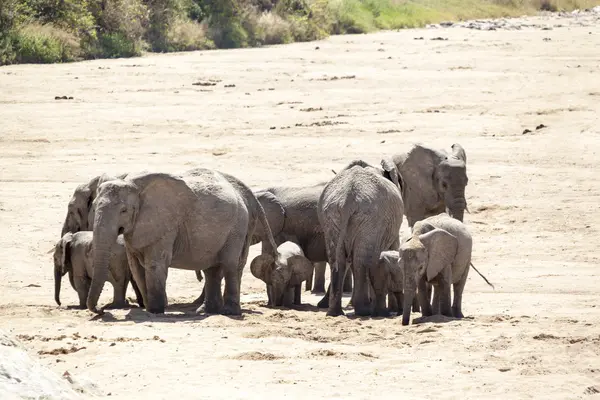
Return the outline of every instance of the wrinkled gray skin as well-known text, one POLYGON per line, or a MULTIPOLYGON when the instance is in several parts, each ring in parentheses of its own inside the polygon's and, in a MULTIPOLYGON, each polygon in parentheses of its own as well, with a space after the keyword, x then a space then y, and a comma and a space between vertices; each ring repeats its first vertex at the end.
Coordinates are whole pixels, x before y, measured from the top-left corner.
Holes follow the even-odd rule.
MULTIPOLYGON (((78 293, 79 301, 79 308, 85 309, 91 281, 93 274, 93 254, 92 250, 93 236, 92 231, 81 231, 73 234, 68 231, 55 245, 54 252, 55 300, 57 304, 61 305, 60 299, 61 281, 63 276, 68 273, 70 282, 74 290, 78 293)), ((123 237, 120 235, 112 246, 109 264, 109 273, 108 280, 114 288, 113 301, 108 307, 113 308, 123 308, 129 305, 125 296, 131 276, 128 264, 123 237)), ((142 301, 141 297, 138 301, 142 301)))
POLYGON ((438 150, 419 144, 413 146, 411 150, 406 153, 398 154, 392 157, 405 184, 402 194, 407 219, 409 227, 413 227, 416 222, 430 216, 445 212, 462 222, 467 203, 465 197, 465 188, 468 182, 466 167, 467 160, 465 151, 458 143, 451 145, 451 152, 449 153, 442 149, 438 150))
MULTIPOLYGON (((401 312, 403 305, 403 295, 404 275, 399 263, 400 257, 400 253, 395 250, 381 252, 379 260, 380 268, 387 270, 389 275, 388 294, 388 307, 389 311, 399 313, 401 312)), ((413 298, 413 312, 420 311, 416 297, 413 298)))
POLYGON ((361 160, 355 160, 336 175, 324 188, 318 203, 318 217, 324 231, 329 263, 331 267, 331 278, 328 316, 343 315, 341 304, 342 282, 348 262, 353 273, 354 288, 351 302, 357 316, 389 316, 386 305, 386 299, 389 277, 386 271, 378 266, 381 252, 388 250, 398 250, 400 244, 399 232, 404 212, 401 194, 402 183, 394 163, 382 161, 383 169, 372 166, 361 160), (369 299, 369 281, 370 280, 375 296, 374 305, 369 299))
MULTIPOLYGON (((417 222, 413 228, 412 237, 406 242, 401 245, 401 258, 399 263, 404 272, 404 301, 412 301, 417 289, 422 316, 429 316, 433 313, 462 318, 462 295, 470 267, 472 247, 472 237, 463 223, 443 213, 417 222), (434 286, 433 311, 427 293, 427 283, 434 286), (451 284, 454 289, 454 298, 451 307, 451 297, 450 288, 451 284)), ((408 325, 410 317, 410 308, 404 302, 402 325, 408 325)))
POLYGON ((251 273, 266 284, 269 306, 280 306, 289 307, 301 304, 301 295, 302 289, 301 284, 312 276, 313 265, 305 256, 301 248, 295 243, 287 241, 278 246, 277 252, 279 257, 275 258, 266 252, 254 258, 251 263, 251 273))
POLYGON ((266 231, 271 248, 270 254, 276 257, 276 248, 263 210, 251 190, 239 180, 230 175, 212 169, 196 168, 177 176, 165 173, 144 173, 103 183, 99 188, 94 204, 95 211, 94 230, 94 273, 87 302, 88 310, 98 313, 97 302, 107 276, 111 245, 119 234, 123 234, 130 268, 142 294, 146 310, 152 313, 164 313, 167 304, 166 291, 166 281, 169 268, 204 271, 206 295, 204 309, 208 313, 220 313, 226 315, 240 315, 240 280, 247 259, 252 233, 258 220, 266 231), (225 291, 221 293, 221 278, 225 278, 225 291))
MULTIPOLYGON (((312 286, 313 276, 306 280, 306 290, 310 290, 314 293, 325 293, 325 270, 327 259, 323 230, 318 220, 317 207, 319 198, 327 182, 323 182, 315 185, 303 187, 272 187, 254 192, 264 209, 275 240, 278 245, 287 241, 291 241, 299 245, 307 258, 314 263, 314 289, 312 286)), ((262 241, 265 233, 258 226, 254 232, 252 245, 262 241)), ((351 274, 348 274, 344 284, 344 292, 352 292, 351 274)))

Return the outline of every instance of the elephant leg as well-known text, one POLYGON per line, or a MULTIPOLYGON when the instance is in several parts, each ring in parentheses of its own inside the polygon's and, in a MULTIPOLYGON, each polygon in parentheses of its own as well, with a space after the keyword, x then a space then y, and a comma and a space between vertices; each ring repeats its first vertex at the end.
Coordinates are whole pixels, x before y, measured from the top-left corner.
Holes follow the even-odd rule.
POLYGON ((326 292, 325 288, 325 284, 326 262, 315 262, 314 265, 314 284, 312 289, 312 293, 324 293, 326 292))
POLYGON ((315 266, 313 262, 313 266, 310 274, 306 281, 305 285, 305 289, 306 291, 310 291, 312 290, 313 278, 315 270, 315 266))
POLYGON ((464 288, 466 284, 468 273, 469 268, 468 266, 462 278, 458 282, 453 285, 454 293, 454 297, 452 307, 452 313, 455 318, 463 318, 464 316, 462 312, 462 296, 464 288))
POLYGON ((144 308, 148 305, 147 299, 147 295, 145 277, 145 270, 139 261, 138 258, 129 252, 127 252, 127 256, 129 265, 132 275, 132 285, 135 291, 137 286, 136 296, 138 296, 138 303, 140 307, 144 308))
POLYGON ((320 308, 328 308, 329 306, 329 302, 331 287, 331 282, 328 286, 328 287, 323 298, 318 302, 317 307, 320 308))
POLYGON ((433 295, 433 299, 431 304, 432 306, 432 315, 436 315, 440 314, 440 299, 441 289, 439 285, 432 285, 433 295))
POLYGON ((164 313, 167 305, 166 287, 166 283, 168 272, 168 267, 164 256, 150 261, 148 267, 145 271, 145 280, 147 292, 147 305, 146 310, 151 313, 160 314, 164 313))
POLYGON ((440 302, 439 300, 440 308, 440 313, 445 316, 452 317, 453 315, 451 305, 451 284, 444 283, 441 287, 440 302))
POLYGON ((221 291, 221 279, 222 281, 220 266, 214 266, 204 270, 205 282, 204 286, 206 295, 204 305, 198 308, 197 312, 205 311, 206 313, 213 314, 219 313, 223 305, 223 299, 221 291))
POLYGON ((368 279, 368 287, 374 291, 374 302, 372 301, 368 308, 373 308, 372 315, 375 317, 389 317, 390 313, 386 305, 386 298, 389 292, 388 286, 389 280, 389 274, 386 268, 380 267, 379 266, 378 260, 371 259, 369 262, 368 273, 367 275, 368 279), (374 303, 374 308, 370 305, 374 303))
POLYGON ((295 298, 296 289, 298 286, 298 290, 301 290, 301 285, 291 287, 287 288, 284 292, 283 298, 282 305, 287 308, 291 308, 294 302, 295 298))
POLYGON ((427 290, 425 281, 421 279, 418 283, 418 292, 417 294, 419 298, 419 303, 421 310, 421 315, 427 317, 432 315, 431 305, 428 299, 427 290))
POLYGON ((352 264, 355 279, 354 280, 354 290, 352 298, 353 302, 353 307, 357 316, 370 316, 372 312, 368 298, 367 285, 368 287, 367 274, 369 263, 369 259, 360 254, 355 254, 352 264))
POLYGON ((87 299, 91 284, 91 280, 86 276, 74 276, 73 281, 74 287, 78 295, 79 301, 79 309, 87 309, 87 299))
POLYGON ((111 304, 105 307, 106 309, 110 308, 114 309, 123 308, 127 307, 129 305, 126 299, 126 290, 129 280, 124 276, 113 280, 110 282, 113 287, 113 300, 111 304))
POLYGON ((388 308, 390 312, 394 312, 398 313, 400 309, 399 308, 398 300, 396 295, 393 291, 388 291, 388 308))
POLYGON ((420 312, 419 300, 417 296, 416 296, 414 297, 413 298, 412 311, 415 312, 420 312))
POLYGON ((223 265, 223 275, 225 279, 224 302, 223 308, 220 314, 227 315, 241 315, 240 295, 240 291, 238 267, 237 265, 229 266, 223 265))
POLYGON ((398 308, 397 315, 401 315, 402 314, 403 306, 403 292, 399 291, 394 293, 395 294, 395 298, 398 305, 398 308))
POLYGON ((331 280, 329 290, 329 306, 326 316, 337 316, 344 315, 342 308, 342 286, 343 274, 346 272, 340 269, 345 269, 345 265, 340 268, 331 268, 331 280))
POLYGON ((130 282, 136 296, 137 304, 138 302, 139 307, 144 308, 144 304, 142 295, 140 290, 132 274, 130 282))
MULTIPOLYGON (((205 287, 203 287, 202 291, 199 297, 194 300, 193 303, 195 305, 200 306, 204 303, 205 297, 205 287)), ((195 272, 198 282, 202 282, 203 279, 201 270, 196 270, 195 272)))
POLYGON ((272 285, 266 284, 266 288, 268 299, 267 307, 268 306, 274 306, 274 302, 272 289, 272 285))
POLYGON ((293 304, 296 305, 301 305, 301 300, 302 286, 301 284, 294 286, 293 300, 293 304))
POLYGON ((353 289, 353 287, 352 274, 348 273, 347 273, 344 279, 343 288, 343 292, 346 293, 352 293, 353 289))

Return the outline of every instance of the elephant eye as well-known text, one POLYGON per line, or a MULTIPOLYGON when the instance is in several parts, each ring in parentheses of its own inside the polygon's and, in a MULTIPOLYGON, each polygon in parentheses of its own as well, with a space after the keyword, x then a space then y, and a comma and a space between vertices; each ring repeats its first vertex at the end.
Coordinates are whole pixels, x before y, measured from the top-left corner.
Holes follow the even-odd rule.
POLYGON ((445 181, 443 181, 442 184, 443 189, 446 190, 448 189, 448 183, 445 181))
POLYGON ((127 211, 127 207, 124 206, 121 210, 121 212, 120 210, 121 214, 125 214, 127 211))

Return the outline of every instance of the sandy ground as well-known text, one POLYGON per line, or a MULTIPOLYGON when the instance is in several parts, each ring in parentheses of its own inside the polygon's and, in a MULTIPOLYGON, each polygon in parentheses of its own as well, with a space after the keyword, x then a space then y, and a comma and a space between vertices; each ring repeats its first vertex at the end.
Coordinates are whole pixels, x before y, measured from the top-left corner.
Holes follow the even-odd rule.
MULTIPOLYGON (((66 370, 88 393, 124 399, 203 398, 377 398, 570 399, 599 397, 600 385, 600 282, 598 241, 600 216, 599 129, 600 95, 600 28, 554 17, 528 19, 562 28, 483 31, 461 28, 411 30, 331 38, 324 41, 267 48, 154 55, 136 59, 90 61, 66 65, 0 67, 0 326, 26 345, 30 353, 61 376, 66 370), (165 316, 152 316, 136 308, 107 312, 100 320, 87 311, 67 310, 65 305, 76 304, 76 293, 63 282, 63 308, 54 305, 51 248, 58 238, 68 201, 75 186, 102 172, 115 173, 152 169, 174 172, 196 166, 212 167, 234 174, 256 189, 271 184, 301 185, 320 181, 356 157, 377 163, 381 156, 407 150, 414 141, 447 148, 456 141, 464 146, 469 160, 467 196, 471 212, 464 217, 474 237, 473 263, 497 286, 493 291, 472 271, 463 300, 464 321, 432 320, 402 328, 399 318, 378 319, 346 317, 328 318, 314 307, 321 296, 304 293, 302 310, 267 309, 263 284, 244 270, 242 318, 195 315, 189 304, 202 290, 191 271, 171 270, 167 285, 170 306, 165 316), (54 100, 64 94, 73 100, 54 100)), ((101 301, 108 302, 112 293, 107 283, 101 301)), ((248 262, 260 250, 254 245, 248 262)))

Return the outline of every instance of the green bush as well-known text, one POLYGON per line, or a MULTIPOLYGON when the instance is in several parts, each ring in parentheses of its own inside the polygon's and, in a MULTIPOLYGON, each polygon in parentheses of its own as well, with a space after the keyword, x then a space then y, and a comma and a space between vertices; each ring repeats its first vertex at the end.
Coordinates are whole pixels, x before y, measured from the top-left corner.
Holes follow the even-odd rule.
POLYGON ((61 30, 50 25, 30 24, 16 31, 13 36, 13 47, 16 54, 16 61, 20 63, 53 63, 80 60, 81 52, 78 39, 73 34, 61 30))
POLYGON ((97 57, 110 58, 132 57, 141 55, 141 50, 140 43, 134 40, 129 39, 121 32, 102 34, 99 39, 99 47, 97 57))

